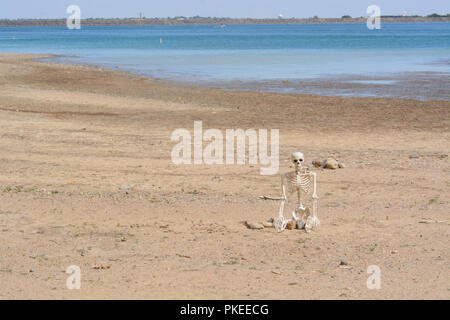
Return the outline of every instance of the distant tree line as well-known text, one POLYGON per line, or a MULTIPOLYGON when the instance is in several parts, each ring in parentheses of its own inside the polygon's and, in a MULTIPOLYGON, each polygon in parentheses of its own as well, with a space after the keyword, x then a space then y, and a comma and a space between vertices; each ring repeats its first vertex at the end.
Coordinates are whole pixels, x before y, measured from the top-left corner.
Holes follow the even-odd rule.
MULTIPOLYGON (((366 23, 366 17, 357 17, 353 18, 349 15, 345 15, 340 18, 320 18, 316 16, 309 18, 276 18, 272 19, 228 18, 206 17, 197 16, 191 17, 178 16, 163 18, 132 18, 90 18, 82 19, 82 25, 89 26, 104 26, 127 25, 187 25, 240 24, 319 24, 342 23, 366 23)), ((66 26, 66 19, 0 19, 0 26, 66 26)), ((381 16, 384 22, 450 22, 450 14, 444 15, 439 15, 434 13, 427 16, 381 16)))

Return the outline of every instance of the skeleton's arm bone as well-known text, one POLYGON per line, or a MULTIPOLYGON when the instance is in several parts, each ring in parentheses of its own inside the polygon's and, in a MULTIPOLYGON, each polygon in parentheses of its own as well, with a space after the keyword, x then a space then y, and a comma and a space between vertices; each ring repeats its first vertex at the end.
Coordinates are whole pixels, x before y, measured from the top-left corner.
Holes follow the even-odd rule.
POLYGON ((279 217, 282 218, 283 218, 283 214, 284 210, 285 202, 287 198, 286 195, 285 180, 285 176, 283 175, 281 175, 281 179, 282 193, 282 197, 280 206, 279 211, 279 217))
POLYGON ((280 201, 287 200, 286 194, 285 183, 284 177, 285 176, 281 175, 281 179, 282 193, 281 197, 272 196, 268 196, 264 195, 263 196, 259 196, 260 199, 267 200, 273 200, 280 201))
POLYGON ((316 174, 317 173, 313 172, 309 174, 312 176, 313 180, 313 193, 312 198, 314 199, 318 199, 317 192, 316 183, 317 177, 316 179, 316 174))
POLYGON ((313 196, 312 194, 313 201, 313 214, 311 223, 313 227, 318 227, 320 224, 320 222, 317 216, 317 199, 318 199, 316 187, 316 173, 311 173, 311 174, 313 178, 313 196))
POLYGON ((282 197, 285 201, 287 199, 286 194, 285 176, 286 175, 281 175, 281 179, 282 193, 282 197))
POLYGON ((276 197, 268 196, 262 195, 264 196, 259 196, 260 199, 267 200, 274 200, 278 201, 285 200, 285 198, 283 197, 276 197))

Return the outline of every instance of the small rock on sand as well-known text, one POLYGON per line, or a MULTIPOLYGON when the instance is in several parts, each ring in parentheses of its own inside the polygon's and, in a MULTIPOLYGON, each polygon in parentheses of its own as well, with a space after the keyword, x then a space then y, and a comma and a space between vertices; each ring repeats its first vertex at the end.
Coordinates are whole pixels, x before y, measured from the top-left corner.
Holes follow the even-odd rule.
POLYGON ((327 159, 326 159, 323 165, 323 167, 327 169, 331 169, 334 170, 338 168, 339 166, 338 162, 333 158, 329 158, 327 159))
POLYGON ((415 159, 419 158, 419 157, 418 153, 415 152, 409 155, 410 160, 411 159, 415 159))
POLYGON ((349 263, 343 260, 340 260, 339 263, 340 266, 347 266, 348 264, 349 263))
POLYGON ((291 230, 295 229, 296 225, 296 221, 292 220, 293 221, 289 221, 286 225, 286 228, 287 230, 291 230))
POLYGON ((340 168, 345 168, 345 164, 343 163, 339 163, 338 166, 340 168))
POLYGON ((323 161, 319 159, 314 159, 312 162, 312 164, 313 166, 318 168, 321 167, 322 167, 323 161))
POLYGON ((263 224, 254 222, 246 221, 245 224, 247 227, 247 228, 252 229, 258 230, 259 229, 264 229, 264 225, 263 224))
POLYGON ((273 223, 271 222, 264 222, 262 223, 265 228, 272 228, 273 227, 273 223))
POLYGON ((90 269, 101 270, 106 270, 111 268, 112 267, 108 265, 104 266, 106 265, 95 265, 90 267, 92 268, 90 269))

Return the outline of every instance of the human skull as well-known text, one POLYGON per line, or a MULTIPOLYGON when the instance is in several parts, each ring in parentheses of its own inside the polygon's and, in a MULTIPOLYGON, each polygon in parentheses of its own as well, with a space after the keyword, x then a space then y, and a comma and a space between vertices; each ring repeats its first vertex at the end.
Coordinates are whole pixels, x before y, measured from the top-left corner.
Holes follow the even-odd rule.
POLYGON ((293 152, 291 155, 291 159, 294 165, 297 170, 301 169, 304 162, 304 157, 303 153, 299 152, 293 152))

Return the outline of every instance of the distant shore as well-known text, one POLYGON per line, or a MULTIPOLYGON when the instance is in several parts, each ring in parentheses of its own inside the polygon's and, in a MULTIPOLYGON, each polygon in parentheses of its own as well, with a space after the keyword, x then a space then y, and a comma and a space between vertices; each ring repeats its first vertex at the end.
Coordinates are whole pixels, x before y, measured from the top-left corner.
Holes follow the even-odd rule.
MULTIPOLYGON (((332 24, 355 23, 366 23, 368 17, 355 17, 355 18, 343 16, 342 18, 321 18, 317 17, 307 18, 291 18, 269 19, 237 18, 217 18, 195 17, 152 18, 126 18, 122 19, 116 18, 107 18, 103 19, 97 18, 82 19, 82 25, 89 26, 144 25, 207 25, 248 24, 332 24)), ((66 24, 66 19, 17 19, 11 20, 3 18, 0 22, 0 26, 65 26, 66 24)), ((427 22, 450 22, 450 15, 445 16, 382 16, 381 21, 385 23, 404 23, 427 22)))

